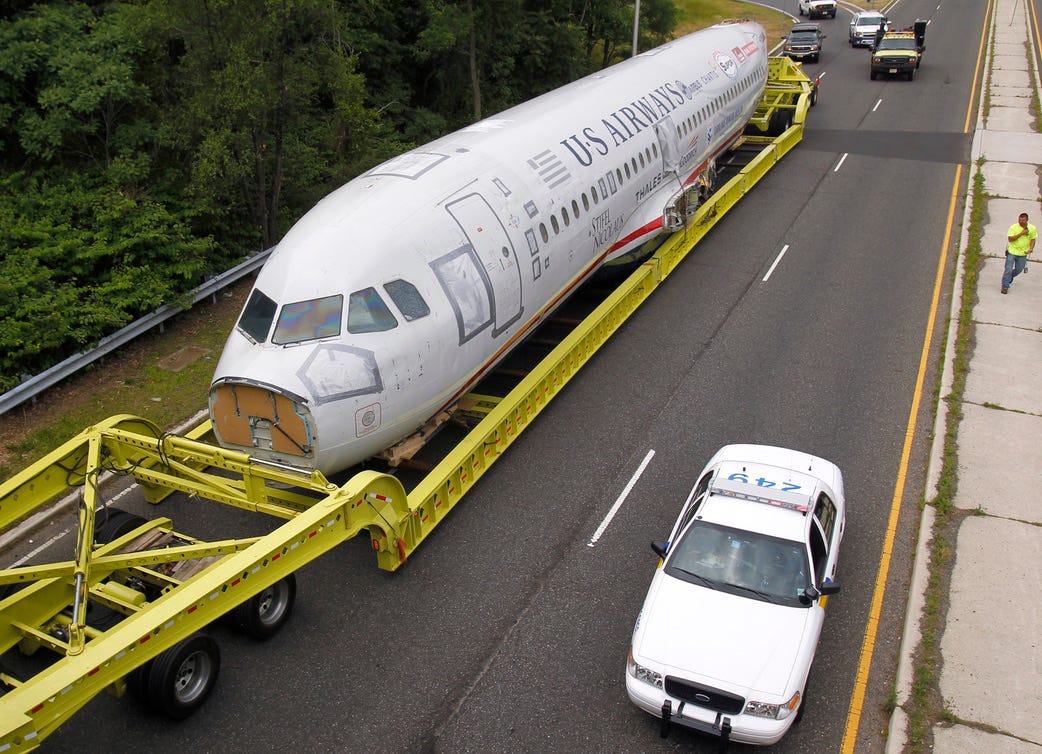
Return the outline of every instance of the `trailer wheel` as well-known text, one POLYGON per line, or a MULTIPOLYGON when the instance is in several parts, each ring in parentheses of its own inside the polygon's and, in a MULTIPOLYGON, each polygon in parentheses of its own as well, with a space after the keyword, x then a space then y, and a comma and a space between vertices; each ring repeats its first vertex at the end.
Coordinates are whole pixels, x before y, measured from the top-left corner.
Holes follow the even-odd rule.
POLYGON ((280 630, 291 615, 295 600, 296 590, 295 574, 291 574, 270 586, 232 610, 232 618, 234 625, 240 630, 257 639, 268 639, 280 630))
POLYGON ((105 511, 105 516, 100 527, 95 528, 94 541, 98 544, 108 544, 145 523, 147 519, 115 507, 108 507, 105 511))
POLYGON ((792 111, 784 109, 778 109, 770 116, 768 134, 771 136, 779 136, 792 125, 792 111))
POLYGON ((215 685, 220 667, 220 654, 216 642, 206 634, 196 633, 164 652, 154 659, 148 672, 147 685, 147 699, 152 708, 176 720, 185 719, 203 704, 215 685))
POLYGON ((817 84, 813 84, 812 86, 810 98, 810 107, 814 107, 817 103, 818 97, 818 88, 817 84))

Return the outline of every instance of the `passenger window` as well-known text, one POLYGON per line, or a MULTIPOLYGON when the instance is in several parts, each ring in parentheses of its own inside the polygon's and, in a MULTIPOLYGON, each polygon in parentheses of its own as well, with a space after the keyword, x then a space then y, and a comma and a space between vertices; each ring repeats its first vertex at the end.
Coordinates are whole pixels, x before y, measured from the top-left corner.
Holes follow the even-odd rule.
POLYGON ((570 220, 568 212, 567 207, 562 207, 561 212, 561 216, 564 223, 566 227, 570 225, 570 220))
POLYGON ((574 199, 571 203, 573 216, 578 221, 580 214, 578 204, 574 199))
POLYGON ((254 289, 242 313, 237 327, 256 342, 261 343, 266 341, 277 307, 276 303, 258 289, 254 289))
POLYGON ((549 239, 549 234, 546 227, 545 223, 540 223, 539 228, 541 237, 544 243, 547 243, 549 239))
POLYGON ((673 535, 675 537, 679 536, 697 514, 701 507, 713 477, 713 472, 709 471, 698 482, 693 490, 689 499, 688 506, 680 523, 673 535))
POLYGON ((815 575, 815 585, 820 585, 826 576, 825 569, 827 561, 827 552, 825 543, 820 528, 816 525, 810 525, 810 546, 815 575))
POLYGON ((835 505, 825 493, 820 493, 814 512, 814 516, 818 521, 821 526, 827 541, 831 541, 833 534, 833 529, 835 524, 836 512, 835 505))
POLYGON ((335 336, 340 334, 343 303, 343 295, 337 295, 283 305, 271 341, 276 344, 289 344, 335 336))
POLYGON ((397 326, 397 321, 375 289, 371 287, 350 294, 348 306, 348 318, 347 331, 354 334, 387 331, 397 326))
POLYGON ((584 210, 588 212, 590 209, 590 204, 588 196, 585 192, 582 192, 581 198, 584 210))
POLYGON ((398 279, 385 284, 384 288, 407 321, 413 321, 427 316, 430 312, 428 306, 415 286, 404 280, 398 279))

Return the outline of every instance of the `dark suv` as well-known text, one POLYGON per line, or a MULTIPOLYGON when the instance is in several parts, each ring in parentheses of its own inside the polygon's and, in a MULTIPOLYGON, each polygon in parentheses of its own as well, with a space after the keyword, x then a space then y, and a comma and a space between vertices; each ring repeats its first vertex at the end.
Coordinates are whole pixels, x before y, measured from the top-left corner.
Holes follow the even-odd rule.
POLYGON ((784 40, 783 54, 795 60, 803 60, 816 62, 820 60, 822 41, 826 35, 822 33, 820 25, 816 23, 798 23, 793 26, 784 40))

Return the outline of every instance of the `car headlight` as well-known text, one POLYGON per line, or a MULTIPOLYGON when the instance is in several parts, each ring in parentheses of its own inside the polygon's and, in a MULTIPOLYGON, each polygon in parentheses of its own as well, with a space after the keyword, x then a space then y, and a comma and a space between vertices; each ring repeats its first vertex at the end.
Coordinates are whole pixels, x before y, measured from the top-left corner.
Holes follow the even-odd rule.
POLYGON ((786 703, 780 704, 769 703, 752 700, 748 701, 745 708, 745 714, 747 714, 780 720, 788 718, 797 708, 800 702, 800 693, 796 692, 786 703))
POLYGON ((877 64, 881 64, 882 62, 882 58, 878 57, 874 57, 876 58, 873 58, 873 63, 877 64))
POLYGON ((661 674, 643 666, 635 661, 633 657, 632 647, 628 655, 627 668, 627 672, 636 679, 660 689, 663 689, 663 679, 661 674))

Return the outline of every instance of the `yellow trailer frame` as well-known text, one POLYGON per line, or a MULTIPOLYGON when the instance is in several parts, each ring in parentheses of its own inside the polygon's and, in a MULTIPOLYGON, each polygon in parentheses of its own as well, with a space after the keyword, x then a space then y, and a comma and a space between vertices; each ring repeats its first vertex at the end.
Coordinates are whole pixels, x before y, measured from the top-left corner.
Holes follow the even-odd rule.
POLYGON ((0 585, 22 586, 0 601, 0 653, 16 648, 28 655, 43 647, 56 652, 60 659, 24 682, 0 672, 0 682, 12 689, 0 698, 0 752, 31 750, 105 687, 121 694, 130 673, 340 543, 365 531, 369 533, 380 569, 394 571, 402 564, 554 397, 722 217, 802 136, 803 122, 817 90, 798 65, 785 58, 771 58, 765 96, 749 130, 768 131, 778 110, 792 113, 782 134, 746 137, 763 144, 762 152, 696 210, 693 216, 504 398, 473 396, 471 412, 484 418, 408 495, 395 476, 363 471, 338 488, 318 472, 305 472, 268 464, 203 441, 211 435, 208 421, 183 436, 167 434, 146 420, 122 414, 90 428, 0 486, 0 530, 6 529, 69 490, 81 489, 75 560, 0 570, 0 585), (285 523, 263 537, 210 542, 176 534, 176 545, 141 549, 134 544, 157 532, 174 535, 170 520, 155 518, 107 544, 94 544, 99 481, 105 472, 133 478, 142 487, 146 500, 156 505, 175 491, 286 519, 285 523), (104 632, 90 626, 86 610, 93 601, 128 616, 104 632), (164 565, 194 560, 206 565, 184 581, 161 573, 164 565), (160 596, 150 602, 125 584, 134 573, 159 585, 160 596))

